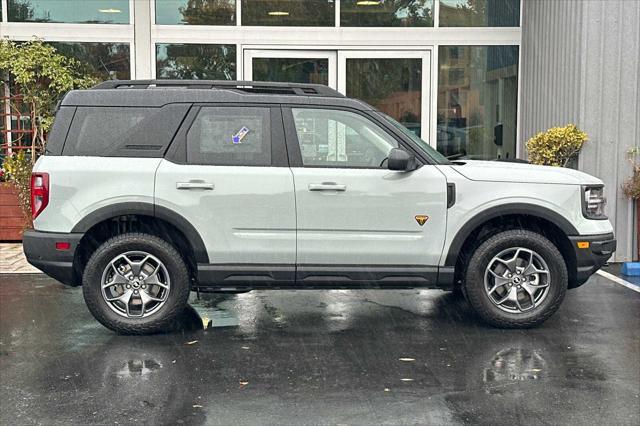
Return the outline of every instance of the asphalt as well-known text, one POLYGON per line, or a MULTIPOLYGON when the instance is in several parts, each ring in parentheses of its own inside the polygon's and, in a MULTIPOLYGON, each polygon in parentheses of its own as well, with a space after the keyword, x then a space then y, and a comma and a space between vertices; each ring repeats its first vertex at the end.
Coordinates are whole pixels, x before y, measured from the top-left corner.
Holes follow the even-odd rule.
POLYGON ((224 424, 526 424, 637 425, 640 420, 640 294, 595 275, 583 288, 571 291, 557 314, 539 328, 528 330, 496 330, 480 324, 460 298, 440 291, 259 291, 238 295, 215 295, 193 303, 200 313, 211 320, 214 326, 203 332, 201 318, 192 310, 186 311, 179 329, 167 334, 141 337, 119 336, 97 324, 84 305, 80 289, 67 288, 42 275, 0 275, 0 425, 44 424, 48 425, 93 424, 224 424))

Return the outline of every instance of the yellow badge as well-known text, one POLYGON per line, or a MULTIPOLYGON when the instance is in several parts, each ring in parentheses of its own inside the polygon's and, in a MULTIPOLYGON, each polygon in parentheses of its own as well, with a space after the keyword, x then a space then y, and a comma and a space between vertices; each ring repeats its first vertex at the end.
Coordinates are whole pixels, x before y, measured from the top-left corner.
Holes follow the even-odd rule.
POLYGON ((416 215, 415 218, 417 222, 420 226, 422 226, 426 223, 429 218, 429 216, 425 215, 416 215))

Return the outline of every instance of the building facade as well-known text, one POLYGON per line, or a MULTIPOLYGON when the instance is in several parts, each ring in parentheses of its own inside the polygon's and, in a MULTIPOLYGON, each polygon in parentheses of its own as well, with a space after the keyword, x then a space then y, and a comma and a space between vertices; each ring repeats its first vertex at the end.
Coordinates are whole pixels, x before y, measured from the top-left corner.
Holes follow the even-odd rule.
MULTIPOLYGON (((561 5, 574 21, 588 19, 589 11, 573 16, 572 11, 589 9, 580 3, 602 3, 603 14, 607 16, 609 3, 632 3, 624 11, 627 20, 635 18, 635 35, 637 39, 638 3, 620 1, 465 0, 0 0, 2 15, 0 36, 25 41, 36 36, 54 44, 59 50, 88 63, 99 77, 124 79, 175 78, 273 80, 328 84, 349 96, 363 99, 400 121, 450 158, 493 159, 525 158, 524 141, 538 131, 572 121, 598 133, 574 102, 551 107, 538 98, 549 95, 544 76, 553 71, 565 76, 552 87, 560 86, 574 99, 582 74, 570 78, 562 71, 566 61, 579 62, 590 32, 583 27, 584 40, 557 29, 558 40, 548 41, 550 27, 566 25, 557 13, 561 5), (544 64, 538 64, 537 49, 547 49, 544 64), (570 42, 561 59, 557 46, 570 42)), ((602 134, 596 133, 580 161, 580 167, 601 177, 607 166, 618 171, 615 179, 608 179, 609 213, 616 222, 617 235, 631 233, 632 205, 619 199, 619 185, 626 170, 622 165, 595 166, 592 157, 602 134)), ((633 241, 624 241, 616 260, 631 259, 633 241)), ((636 41, 635 110, 638 114, 636 41)), ((561 102, 557 96, 543 99, 548 103, 561 102)), ((626 142, 616 142, 620 152, 626 142)), ((612 31, 602 25, 600 31, 612 31)))

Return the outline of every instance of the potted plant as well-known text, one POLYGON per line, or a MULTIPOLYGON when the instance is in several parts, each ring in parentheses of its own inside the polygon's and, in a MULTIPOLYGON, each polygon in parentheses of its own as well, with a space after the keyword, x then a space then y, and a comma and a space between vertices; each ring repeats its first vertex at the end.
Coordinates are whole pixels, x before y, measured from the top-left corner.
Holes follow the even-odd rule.
POLYGON ((586 133, 578 129, 575 124, 568 124, 563 127, 553 127, 544 132, 540 132, 528 140, 526 144, 529 162, 533 164, 566 167, 576 164, 577 158, 585 142, 589 140, 586 133))
POLYGON ((627 197, 635 202, 636 208, 636 239, 638 246, 638 259, 640 259, 640 163, 638 159, 640 158, 640 147, 636 147, 628 150, 629 157, 632 164, 632 176, 626 180, 622 187, 624 193, 627 197))

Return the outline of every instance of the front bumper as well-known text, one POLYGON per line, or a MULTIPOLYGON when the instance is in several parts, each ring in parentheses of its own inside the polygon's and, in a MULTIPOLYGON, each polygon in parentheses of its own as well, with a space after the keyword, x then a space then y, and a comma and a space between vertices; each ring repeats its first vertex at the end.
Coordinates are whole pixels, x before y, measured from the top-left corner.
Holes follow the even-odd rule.
POLYGON ((573 288, 578 287, 586 282, 588 278, 603 266, 616 250, 616 241, 612 232, 608 234, 584 236, 570 236, 569 238, 575 253, 576 264, 575 273, 570 276, 569 288, 573 288))
POLYGON ((23 249, 28 262, 48 275, 66 285, 75 286, 80 285, 80 280, 74 270, 74 257, 76 249, 80 241, 84 234, 80 233, 54 233, 31 230, 26 230, 23 235, 23 249), (68 242, 70 245, 69 249, 63 250, 56 249, 56 242, 68 242))

